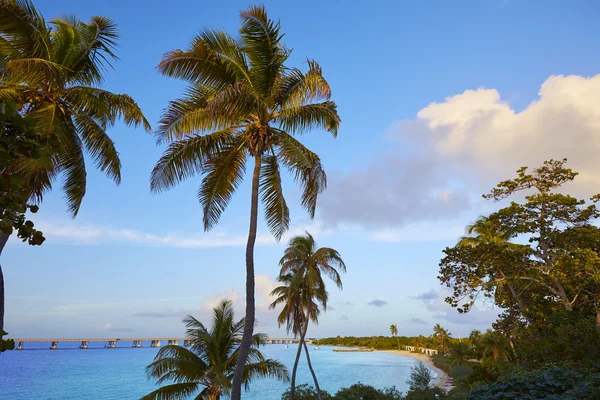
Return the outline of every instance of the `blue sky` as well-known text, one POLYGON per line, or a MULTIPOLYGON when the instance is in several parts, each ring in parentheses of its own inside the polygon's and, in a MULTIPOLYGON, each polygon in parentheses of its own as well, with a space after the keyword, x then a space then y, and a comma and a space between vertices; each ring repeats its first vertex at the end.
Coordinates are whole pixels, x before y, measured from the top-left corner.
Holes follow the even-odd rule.
MULTIPOLYGON (((600 42, 597 1, 483 1, 376 1, 371 3, 343 1, 264 2, 271 16, 280 19, 287 46, 294 50, 288 64, 303 67, 307 56, 319 61, 330 84, 343 122, 337 140, 318 130, 301 139, 321 155, 329 176, 329 189, 322 197, 315 220, 310 222, 299 207, 292 207, 292 234, 310 230, 321 245, 338 248, 348 265, 343 292, 330 288, 332 308, 310 332, 314 336, 387 334, 390 323, 398 324, 401 335, 429 334, 437 321, 459 336, 474 328, 485 329, 496 315, 486 304, 462 317, 443 304, 444 292, 436 278, 442 248, 454 244, 468 223, 498 205, 482 203, 480 195, 521 165, 535 165, 548 158, 567 157, 582 174, 572 190, 581 195, 591 194, 600 182, 598 155, 600 118, 600 42)), ((118 187, 89 166, 88 191, 78 218, 70 220, 60 190, 47 196, 35 220, 49 238, 42 247, 31 248, 12 238, 1 258, 6 280, 6 329, 16 336, 130 336, 181 335, 181 317, 188 312, 205 319, 212 304, 224 297, 232 298, 242 310, 244 279, 244 247, 248 221, 248 181, 241 187, 218 227, 208 234, 202 231, 201 210, 195 196, 198 178, 157 196, 149 193, 149 173, 163 150, 146 132, 118 125, 109 132, 122 156, 124 182, 118 187)), ((185 47, 201 28, 221 28, 235 34, 239 26, 238 12, 250 3, 190 1, 165 2, 40 0, 35 3, 48 20, 71 13, 85 21, 92 15, 108 15, 118 23, 121 36, 115 70, 108 73, 104 88, 135 97, 153 126, 167 102, 182 93, 183 83, 160 76, 154 68, 165 51, 185 47)), ((285 241, 275 244, 262 223, 256 253, 259 330, 282 337, 266 307, 285 241)), ((289 204, 298 199, 298 192, 289 179, 285 183, 289 204)))

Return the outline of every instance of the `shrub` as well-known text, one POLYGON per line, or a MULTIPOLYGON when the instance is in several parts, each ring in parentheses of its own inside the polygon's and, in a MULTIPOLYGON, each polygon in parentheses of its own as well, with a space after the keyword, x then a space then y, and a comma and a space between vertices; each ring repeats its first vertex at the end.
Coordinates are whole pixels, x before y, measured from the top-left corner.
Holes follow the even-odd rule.
MULTIPOLYGON (((296 400, 319 400, 316 390, 311 386, 307 384, 304 384, 296 386, 295 397, 296 400)), ((323 400, 333 400, 332 396, 328 392, 321 390, 321 393, 323 400)), ((290 389, 287 389, 282 395, 281 400, 289 400, 290 396, 290 389)))
POLYGON ((600 399, 600 374, 585 376, 578 372, 556 367, 551 369, 538 370, 520 375, 514 375, 502 378, 492 384, 476 387, 470 391, 464 400, 502 400, 506 399, 533 400, 595 400, 600 399))
POLYGON ((393 387, 382 390, 378 390, 371 386, 359 383, 353 385, 348 388, 344 388, 337 392, 333 400, 403 400, 402 394, 393 387))
POLYGON ((425 366, 421 361, 417 366, 411 367, 411 374, 409 380, 406 382, 409 384, 410 390, 424 390, 429 388, 432 379, 431 370, 425 366))

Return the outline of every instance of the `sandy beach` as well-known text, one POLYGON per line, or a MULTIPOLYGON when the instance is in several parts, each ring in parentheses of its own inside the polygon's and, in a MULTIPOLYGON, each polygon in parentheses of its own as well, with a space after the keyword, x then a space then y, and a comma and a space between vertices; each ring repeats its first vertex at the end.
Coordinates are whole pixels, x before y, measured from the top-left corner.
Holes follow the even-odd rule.
POLYGON ((421 353, 414 353, 409 351, 403 350, 382 350, 382 352, 404 356, 413 358, 426 364, 433 370, 436 372, 437 376, 433 381, 434 385, 446 390, 452 389, 452 382, 449 376, 442 370, 438 368, 433 364, 432 359, 428 355, 421 353))

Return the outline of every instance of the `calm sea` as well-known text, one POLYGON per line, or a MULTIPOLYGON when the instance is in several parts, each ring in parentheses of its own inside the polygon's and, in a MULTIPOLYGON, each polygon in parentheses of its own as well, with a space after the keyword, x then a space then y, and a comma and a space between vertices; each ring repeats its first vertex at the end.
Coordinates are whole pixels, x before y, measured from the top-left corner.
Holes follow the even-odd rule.
MULTIPOLYGON (((152 361, 158 349, 149 347, 131 348, 131 343, 120 342, 117 349, 105 349, 101 343, 90 343, 90 348, 83 350, 77 348, 80 343, 59 343, 60 350, 48 350, 49 344, 39 343, 25 343, 25 350, 5 352, 0 355, 0 400, 67 400, 71 399, 102 400, 137 399, 155 389, 154 383, 145 377, 144 367, 152 361)), ((318 351, 309 346, 313 365, 322 388, 332 393, 359 381, 380 388, 394 386, 405 393, 411 367, 419 363, 414 359, 397 355, 377 352, 363 353, 335 353, 332 347, 321 347, 318 351)), ((252 382, 250 390, 242 396, 244 400, 279 400, 286 388, 285 384, 268 379, 252 382)), ((286 365, 291 371, 296 349, 292 344, 288 349, 279 343, 260 347, 268 357, 277 359, 286 365)), ((313 383, 303 354, 298 373, 298 383, 313 383)))

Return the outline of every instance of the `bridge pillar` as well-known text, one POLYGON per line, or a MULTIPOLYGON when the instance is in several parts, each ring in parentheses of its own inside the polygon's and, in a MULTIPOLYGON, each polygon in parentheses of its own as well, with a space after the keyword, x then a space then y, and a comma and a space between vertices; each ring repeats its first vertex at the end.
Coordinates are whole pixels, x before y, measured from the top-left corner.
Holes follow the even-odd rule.
POLYGON ((22 350, 23 348, 23 341, 20 341, 18 345, 17 350, 22 350))
POLYGON ((149 347, 160 347, 161 343, 160 340, 152 340, 151 342, 151 346, 149 347))
POLYGON ((78 347, 81 349, 87 349, 89 344, 89 341, 84 341, 86 340, 82 341, 80 346, 78 347))
POLYGON ((114 340, 110 340, 109 342, 108 340, 106 347, 109 348, 114 348, 118 347, 116 345, 116 341, 114 340))
POLYGON ((183 346, 186 347, 192 346, 191 345, 191 340, 186 340, 188 339, 184 340, 184 342, 183 346))
POLYGON ((51 345, 50 349, 54 350, 58 349, 58 343, 57 341, 53 341, 51 344, 51 345))

